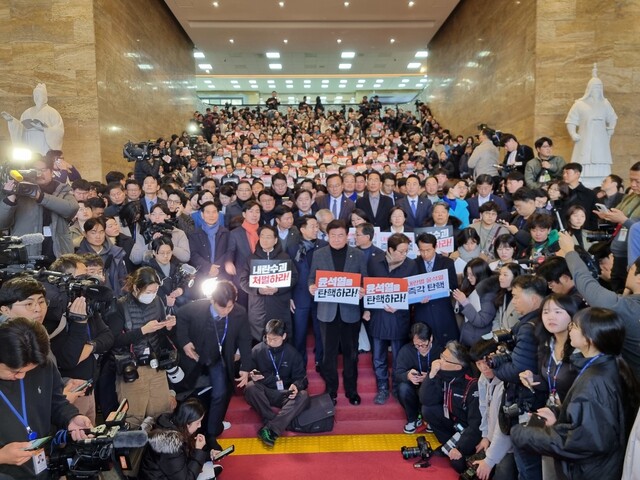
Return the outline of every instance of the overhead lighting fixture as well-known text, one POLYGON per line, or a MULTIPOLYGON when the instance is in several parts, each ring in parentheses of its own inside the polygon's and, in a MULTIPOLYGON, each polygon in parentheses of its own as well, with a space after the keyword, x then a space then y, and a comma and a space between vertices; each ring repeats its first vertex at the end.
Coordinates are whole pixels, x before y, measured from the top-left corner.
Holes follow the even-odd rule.
POLYGON ((341 84, 337 87, 342 88, 346 88, 347 85, 345 84, 341 84))
POLYGON ((336 95, 335 100, 341 100, 344 98, 341 96, 337 96, 336 95))
POLYGON ((384 81, 384 79, 377 79, 376 78, 375 83, 383 83, 384 81))
POLYGON ((415 55, 415 58, 427 58, 428 56, 428 51, 417 51, 415 55))
POLYGON ((193 54, 193 57, 196 58, 205 58, 205 57, 204 53, 197 51, 196 50, 193 54))
POLYGON ((360 79, 359 78, 358 83, 365 83, 366 80, 364 79, 360 79))
POLYGON ((408 3, 408 7, 413 7, 415 4, 415 2, 413 1, 409 1, 408 3))
POLYGON ((350 3, 351 2, 345 1, 344 4, 345 7, 349 7, 350 3))
POLYGON ((338 83, 342 84, 346 84, 348 81, 344 79, 343 79, 338 83))
POLYGON ((491 52, 486 50, 478 53, 477 56, 483 58, 489 56, 491 52))
POLYGON ((233 84, 237 84, 240 83, 236 80, 231 80, 230 83, 233 84))
POLYGON ((321 97, 321 101, 326 101, 327 97, 325 96, 321 96, 320 99, 321 97))
POLYGON ((219 2, 217 1, 215 1, 211 4, 216 8, 220 7, 219 6, 219 2))
POLYGON ((328 84, 325 84, 321 85, 321 88, 328 88, 329 86, 328 84))
POLYGON ((320 82, 323 84, 328 84, 329 82, 329 80, 325 79, 320 82))
POLYGON ((309 89, 307 88, 311 88, 311 85, 307 84, 302 87, 309 89))
POLYGON ((288 84, 287 83, 286 88, 293 88, 293 85, 292 84, 288 84))
POLYGON ((251 83, 250 88, 258 88, 260 87, 256 84, 252 84, 251 83))
POLYGON ((420 68, 421 64, 422 63, 416 62, 412 62, 407 65, 407 69, 416 69, 420 68))
POLYGON ((351 69, 352 65, 353 64, 347 63, 343 63, 339 64, 339 70, 344 70, 351 69))
POLYGON ((409 82, 409 79, 405 79, 407 78, 403 79, 402 78, 401 83, 405 83, 409 82))
MULTIPOLYGON (((423 88, 424 86, 424 84, 419 83, 414 86, 417 88, 423 88)), ((446 86, 446 84, 441 84, 441 86, 446 86)))
POLYGON ((256 80, 249 80, 248 83, 251 84, 255 84, 257 83, 256 80))
POLYGON ((293 80, 285 80, 285 83, 288 84, 292 84, 293 82, 293 80))
POLYGON ((280 53, 278 52, 266 52, 266 57, 270 59, 276 59, 280 58, 280 53))
POLYGON ((234 43, 234 39, 232 38, 228 40, 230 41, 229 42, 233 44, 234 43))
POLYGON ((391 44, 395 43, 395 39, 393 38, 391 38, 390 41, 391 44))
POLYGON ((337 40, 338 45, 339 44, 343 42, 342 41, 339 37, 337 40))
POLYGON ((288 39, 284 39, 283 41, 286 45, 288 43, 288 39))
POLYGON ((215 85, 211 85, 213 84, 209 85, 208 86, 209 89, 213 89, 216 88, 215 85))
POLYGON ((355 52, 347 51, 341 53, 341 58, 345 59, 354 58, 355 56, 355 52))
POLYGON ((233 85, 233 88, 238 89, 242 87, 239 85, 233 85))
POLYGON ((211 70, 212 68, 211 64, 198 64, 198 67, 202 70, 211 70))
POLYGON ((374 88, 379 88, 383 85, 380 84, 374 84, 374 88))
POLYGON ((480 65, 477 62, 473 61, 469 61, 468 63, 467 61, 466 67, 471 68, 476 68, 480 65))
POLYGON ((310 84, 311 82, 311 80, 304 80, 303 83, 306 84, 310 84))
POLYGON ((282 64, 276 63, 272 63, 274 64, 269 64, 269 68, 273 70, 281 70, 282 68, 282 64))
POLYGON ((139 69, 142 70, 152 70, 153 68, 153 66, 149 64, 138 64, 139 69))
POLYGON ((364 84, 358 84, 357 83, 356 88, 364 88, 364 84))
POLYGON ((288 100, 295 100, 295 97, 291 96, 290 96, 286 98, 288 98, 288 100))
POLYGON ((281 1, 278 3, 280 7, 284 7, 285 6, 285 2, 283 1, 281 1))
POLYGON ((213 82, 210 80, 204 80, 204 83, 206 84, 210 84, 213 82))

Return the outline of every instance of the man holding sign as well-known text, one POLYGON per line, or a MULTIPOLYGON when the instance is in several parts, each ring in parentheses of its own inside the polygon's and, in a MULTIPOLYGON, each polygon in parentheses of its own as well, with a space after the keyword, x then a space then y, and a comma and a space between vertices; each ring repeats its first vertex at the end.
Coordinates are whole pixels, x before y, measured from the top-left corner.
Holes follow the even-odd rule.
POLYGON ((357 392, 357 367, 358 341, 361 314, 359 300, 365 292, 361 287, 361 277, 367 276, 367 266, 362 252, 347 245, 347 227, 343 220, 333 220, 327 226, 329 246, 318 249, 314 254, 308 279, 309 291, 318 302, 317 317, 320 323, 324 353, 321 370, 326 386, 326 390, 335 402, 339 383, 337 365, 338 350, 342 349, 344 366, 343 377, 346 396, 352 405, 360 405, 361 399, 357 392), (344 285, 339 288, 326 289, 337 284, 344 285))
MULTIPOLYGON (((415 320, 426 324, 431 328, 436 344, 445 345, 449 341, 459 339, 459 331, 452 302, 449 296, 433 299, 426 290, 421 302, 416 304, 415 315, 415 320)), ((454 290, 458 287, 457 277, 453 260, 436 253, 437 240, 435 235, 424 233, 419 235, 416 241, 418 246, 420 256, 414 260, 420 274, 445 271, 448 278, 449 289, 454 290)))
MULTIPOLYGON (((371 276, 381 278, 369 278, 365 280, 365 310, 363 318, 371 322, 370 330, 373 340, 373 364, 376 377, 378 392, 374 399, 375 404, 384 404, 389 396, 389 367, 387 359, 389 344, 392 349, 393 367, 395 367, 397 355, 409 334, 410 324, 410 318, 407 300, 407 282, 405 278, 417 274, 417 265, 407 257, 410 246, 410 239, 402 233, 389 236, 387 244, 387 250, 383 258, 372 258, 368 265, 368 271, 371 276)), ((397 385, 393 384, 393 390, 397 391, 397 385)))

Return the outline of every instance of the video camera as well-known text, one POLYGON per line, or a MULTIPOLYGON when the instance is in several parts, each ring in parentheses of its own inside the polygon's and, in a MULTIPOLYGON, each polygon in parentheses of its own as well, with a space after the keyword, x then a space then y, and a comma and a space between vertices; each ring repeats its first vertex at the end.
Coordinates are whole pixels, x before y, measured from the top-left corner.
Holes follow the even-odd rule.
POLYGON ((23 197, 36 198, 40 192, 40 187, 35 183, 40 174, 36 169, 13 169, 8 165, 3 165, 0 169, 0 181, 3 185, 10 180, 14 180, 15 182, 11 190, 4 190, 6 195, 10 195, 14 194, 23 197))
POLYGON ((160 233, 164 236, 171 238, 172 231, 175 228, 174 219, 170 219, 162 223, 154 223, 147 219, 142 221, 140 228, 141 234, 142 234, 146 244, 148 244, 153 240, 153 236, 157 233, 160 233))
POLYGON ((198 269, 188 264, 181 264, 176 275, 172 279, 172 290, 179 288, 191 288, 195 281, 195 277, 198 269))
POLYGON ((407 460, 414 458, 419 458, 414 464, 414 468, 426 468, 430 466, 429 458, 430 458, 433 451, 429 442, 427 441, 425 436, 419 436, 417 439, 417 447, 411 447, 405 446, 401 447, 401 453, 404 459, 407 460))
MULTIPOLYGON (((70 274, 65 274, 58 272, 43 270, 34 272, 37 279, 45 281, 57 287, 62 292, 66 293, 69 306, 76 298, 83 297, 86 299, 86 305, 87 313, 90 317, 96 312, 100 311, 100 307, 105 304, 110 303, 113 299, 113 293, 110 288, 102 285, 98 279, 84 275, 76 277, 70 274)), ((67 311, 67 319, 71 318, 67 311)))
POLYGON ((158 148, 158 144, 151 141, 134 143, 130 141, 124 145, 123 150, 123 157, 129 162, 148 160, 151 158, 154 149, 158 148))
POLYGON ((58 432, 49 460, 49 469, 52 478, 65 476, 69 480, 98 478, 101 471, 109 471, 113 466, 121 478, 125 478, 121 470, 131 470, 131 454, 133 450, 144 447, 148 440, 147 432, 143 430, 130 430, 126 420, 126 415, 128 408, 128 401, 124 398, 117 410, 109 414, 104 424, 93 428, 87 432, 91 438, 75 441, 69 440, 66 432, 58 432), (56 440, 67 437, 62 441, 56 440))
POLYGON ((497 368, 512 361, 511 354, 516 342, 515 338, 510 330, 504 329, 493 331, 493 340, 498 344, 496 352, 486 358, 487 365, 492 369, 497 368))

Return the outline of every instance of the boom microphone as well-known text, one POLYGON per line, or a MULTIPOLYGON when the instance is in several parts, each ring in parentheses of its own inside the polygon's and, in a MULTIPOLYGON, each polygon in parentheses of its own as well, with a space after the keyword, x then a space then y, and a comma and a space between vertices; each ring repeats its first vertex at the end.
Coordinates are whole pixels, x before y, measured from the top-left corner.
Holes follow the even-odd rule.
POLYGON ((138 430, 133 431, 128 431, 118 432, 112 437, 103 435, 93 438, 89 438, 76 441, 75 443, 83 445, 96 445, 113 443, 114 449, 127 449, 144 447, 148 441, 148 436, 146 431, 138 430))
POLYGON ((20 182, 24 181, 24 178, 22 174, 17 170, 10 170, 9 174, 15 181, 20 182))
POLYGON ((26 246, 39 244, 43 243, 45 238, 43 234, 39 233, 29 233, 31 234, 26 234, 19 237, 18 237, 21 242, 26 246))

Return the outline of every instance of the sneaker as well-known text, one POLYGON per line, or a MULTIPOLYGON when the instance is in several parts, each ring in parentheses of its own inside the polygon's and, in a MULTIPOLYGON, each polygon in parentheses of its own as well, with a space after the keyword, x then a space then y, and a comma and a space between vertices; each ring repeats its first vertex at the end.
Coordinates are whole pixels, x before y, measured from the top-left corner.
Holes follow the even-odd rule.
POLYGON ((404 427, 404 433, 410 434, 415 433, 416 429, 422 426, 422 419, 418 419, 414 422, 408 422, 404 427))
POLYGON ((223 421, 223 426, 224 430, 228 430, 230 429, 232 425, 231 423, 227 421, 223 421))
POLYGON ((264 445, 269 447, 273 447, 275 443, 276 439, 276 435, 268 428, 264 427, 259 430, 258 435, 258 436, 264 445))
POLYGON ((429 424, 426 424, 425 432, 428 433, 433 433, 433 429, 431 428, 429 424))
POLYGON ((215 476, 214 478, 216 478, 221 474, 223 470, 223 466, 219 464, 214 464, 213 467, 214 472, 215 476))
POLYGON ((389 397, 389 391, 386 389, 380 389, 376 395, 374 399, 374 404, 380 405, 385 404, 389 397))

